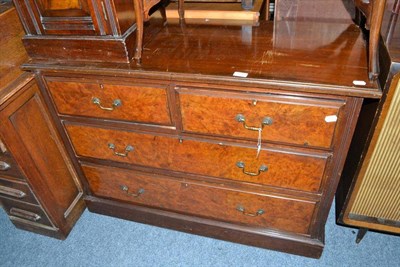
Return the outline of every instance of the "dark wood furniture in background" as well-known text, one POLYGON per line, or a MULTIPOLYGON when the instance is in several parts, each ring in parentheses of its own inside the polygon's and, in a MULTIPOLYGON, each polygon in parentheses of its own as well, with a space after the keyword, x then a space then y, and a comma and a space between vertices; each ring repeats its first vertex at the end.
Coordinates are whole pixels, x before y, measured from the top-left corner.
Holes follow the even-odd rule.
POLYGON ((400 28, 398 21, 400 2, 396 0, 388 0, 382 28, 383 40, 380 44, 380 63, 382 70, 380 78, 384 94, 380 101, 369 102, 364 106, 350 150, 336 198, 337 217, 340 224, 356 227, 360 229, 356 242, 360 241, 368 229, 400 234, 400 201, 399 194, 400 190, 399 149, 400 130, 399 125, 399 99, 400 89, 399 85, 400 73, 400 28))
POLYGON ((55 1, 49 0, 15 0, 14 3, 20 17, 26 33, 23 39, 24 44, 29 56, 36 58, 62 60, 71 60, 69 59, 92 61, 119 62, 129 62, 134 56, 136 41, 135 33, 137 27, 134 4, 137 0, 132 1, 88 0, 55 1))
POLYGON ((0 196, 0 203, 3 207, 16 227, 62 239, 66 237, 84 209, 83 194, 82 188, 75 171, 72 166, 63 144, 49 114, 32 74, 20 71, 20 64, 28 59, 25 51, 21 42, 23 31, 16 12, 12 5, 1 5, 0 22, 0 48, 1 52, 0 57, 0 196))
POLYGON ((381 28, 384 13, 386 5, 386 0, 354 0, 356 7, 356 20, 361 26, 366 28, 369 32, 368 45, 368 56, 369 78, 373 80, 377 79, 379 75, 379 44, 381 28), (361 12, 365 17, 365 22, 361 24, 361 12))

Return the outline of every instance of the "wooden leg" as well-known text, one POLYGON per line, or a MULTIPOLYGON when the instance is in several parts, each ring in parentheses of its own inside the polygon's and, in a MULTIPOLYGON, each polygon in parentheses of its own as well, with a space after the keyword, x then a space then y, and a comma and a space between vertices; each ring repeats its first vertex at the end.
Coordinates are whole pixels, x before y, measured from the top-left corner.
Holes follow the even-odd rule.
POLYGON ((159 8, 160 14, 161 12, 161 18, 162 16, 164 27, 167 23, 166 9, 164 5, 163 5, 159 8))
POLYGON ((270 18, 270 0, 265 0, 265 19, 267 22, 270 18))
POLYGON ((379 46, 380 34, 383 17, 384 12, 386 4, 386 0, 376 1, 375 0, 373 8, 373 13, 370 26, 369 49, 369 80, 376 80, 379 75, 379 46))
POLYGON ((368 230, 369 229, 364 228, 360 228, 357 234, 356 241, 357 244, 360 243, 360 242, 363 238, 364 237, 368 230))
POLYGON ((141 63, 141 61, 143 46, 144 25, 144 23, 143 4, 141 0, 134 0, 134 4, 136 20, 136 27, 137 25, 136 32, 136 48, 134 58, 137 62, 137 63, 141 63))
POLYGON ((178 7, 179 19, 182 20, 184 19, 184 9, 183 4, 184 6, 184 0, 178 0, 178 7))

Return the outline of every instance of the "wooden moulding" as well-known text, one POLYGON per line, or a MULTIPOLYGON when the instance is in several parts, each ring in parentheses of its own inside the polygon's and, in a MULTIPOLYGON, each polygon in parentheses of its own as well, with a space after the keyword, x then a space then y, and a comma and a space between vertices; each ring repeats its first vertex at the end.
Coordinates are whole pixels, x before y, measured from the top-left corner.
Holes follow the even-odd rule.
POLYGON ((129 63, 133 57, 135 48, 135 42, 136 38, 135 31, 136 26, 134 24, 124 35, 119 38, 109 37, 111 38, 99 37, 95 37, 77 38, 65 36, 64 37, 58 36, 26 36, 23 38, 23 42, 30 57, 38 59, 42 59, 69 60, 72 58, 76 61, 110 62, 121 63, 129 63))
POLYGON ((88 196, 85 198, 88 209, 92 212, 115 217, 166 228, 213 238, 269 249, 314 258, 320 258, 324 247, 323 238, 313 239, 298 235, 287 235, 269 230, 227 223, 198 217, 185 215, 141 206, 137 206, 99 198, 88 196))

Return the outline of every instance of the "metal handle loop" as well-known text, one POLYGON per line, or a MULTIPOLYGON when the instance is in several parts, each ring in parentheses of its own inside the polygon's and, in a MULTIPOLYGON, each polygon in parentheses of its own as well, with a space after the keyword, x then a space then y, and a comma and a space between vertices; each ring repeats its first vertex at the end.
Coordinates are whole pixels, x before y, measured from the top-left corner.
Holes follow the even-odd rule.
POLYGON ((108 144, 109 149, 113 150, 114 155, 122 157, 127 157, 129 152, 133 151, 134 149, 134 147, 130 145, 127 145, 125 149, 125 153, 123 153, 115 151, 116 147, 115 144, 111 143, 108 144))
POLYGON ((253 213, 247 212, 245 208, 240 205, 238 205, 236 209, 236 210, 240 212, 244 215, 252 217, 260 216, 264 214, 266 212, 262 209, 258 209, 256 213, 253 213))
POLYGON ((19 217, 25 219, 35 222, 41 220, 41 216, 35 213, 31 212, 16 208, 11 208, 9 212, 10 214, 10 215, 19 217))
POLYGON ((136 198, 143 194, 146 191, 142 188, 141 188, 136 192, 138 193, 133 193, 129 192, 129 187, 125 185, 120 185, 120 189, 126 193, 128 195, 136 198))
POLYGON ((17 198, 22 199, 26 196, 26 193, 20 190, 3 186, 0 185, 0 194, 2 194, 17 198))
POLYGON ((0 161, 0 170, 3 171, 9 170, 11 168, 10 164, 6 163, 8 162, 0 161))
POLYGON ((261 131, 265 125, 271 125, 273 122, 272 118, 268 117, 264 117, 261 123, 261 125, 260 127, 250 126, 247 125, 245 120, 245 116, 242 114, 238 114, 235 116, 235 120, 238 122, 243 123, 243 127, 248 130, 255 131, 261 131))
POLYGON ((112 107, 103 107, 99 98, 95 97, 92 98, 92 103, 98 106, 100 109, 108 111, 112 111, 116 109, 118 107, 122 105, 122 101, 119 99, 115 99, 112 104, 112 107))
POLYGON ((252 176, 258 176, 262 173, 260 172, 264 172, 268 171, 268 166, 264 165, 264 164, 259 167, 258 172, 249 172, 245 170, 245 163, 241 161, 238 161, 236 164, 237 167, 242 169, 242 172, 247 175, 252 176))

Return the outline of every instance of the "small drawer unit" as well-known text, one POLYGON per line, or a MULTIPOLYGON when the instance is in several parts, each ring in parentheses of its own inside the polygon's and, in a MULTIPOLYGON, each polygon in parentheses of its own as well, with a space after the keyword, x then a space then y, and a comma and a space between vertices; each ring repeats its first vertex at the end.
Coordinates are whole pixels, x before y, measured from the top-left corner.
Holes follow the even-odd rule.
POLYGON ((43 228, 51 227, 54 228, 54 225, 53 225, 45 212, 40 206, 28 204, 28 203, 17 201, 13 201, 5 198, 1 198, 0 202, 1 201, 5 210, 10 217, 11 221, 19 221, 26 222, 28 225, 33 223, 36 224, 36 227, 43 228))
POLYGON ((73 81, 66 81, 56 77, 46 78, 46 83, 53 100, 60 114, 78 116, 84 116, 96 118, 118 120, 144 123, 149 124, 172 125, 169 106, 166 86, 129 83, 119 84, 106 81, 102 82, 97 82, 89 80, 73 81))
POLYGON ((177 93, 179 97, 183 128, 184 132, 223 136, 231 138, 243 138, 255 140, 260 138, 264 141, 311 147, 330 149, 331 147, 340 112, 345 102, 339 99, 326 99, 296 96, 271 94, 249 94, 237 93, 225 94, 209 90, 178 88, 177 93))
POLYGON ((28 184, 25 183, 27 182, 18 181, 0 177, 0 196, 5 197, 16 200, 22 201, 33 204, 37 205, 39 204, 36 199, 28 184))
POLYGON ((11 177, 17 179, 23 180, 24 179, 20 170, 18 166, 13 158, 8 152, 4 153, 0 153, 0 177, 11 177))

